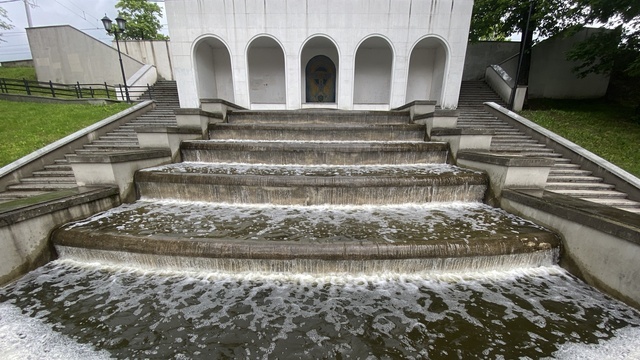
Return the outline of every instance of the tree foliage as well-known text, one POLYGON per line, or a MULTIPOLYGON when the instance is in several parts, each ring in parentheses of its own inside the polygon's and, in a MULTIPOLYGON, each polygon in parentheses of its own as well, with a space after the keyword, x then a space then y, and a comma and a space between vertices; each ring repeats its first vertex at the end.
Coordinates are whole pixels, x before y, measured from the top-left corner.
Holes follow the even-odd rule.
POLYGON ((166 40, 169 38, 159 32, 161 28, 160 19, 162 15, 162 10, 158 4, 143 0, 119 0, 115 7, 118 8, 118 15, 127 20, 126 30, 122 35, 123 40, 166 40))
MULTIPOLYGON (((582 77, 590 73, 606 73, 612 70, 614 61, 624 53, 627 58, 632 54, 640 54, 640 1, 636 0, 535 0, 535 11, 532 18, 536 38, 542 39, 561 34, 572 34, 584 27, 584 24, 603 24, 612 31, 601 32, 576 45, 570 52, 568 58, 577 62, 576 73, 582 77)), ((470 35, 470 41, 480 41, 509 35, 517 32, 524 33, 530 0, 475 0, 470 35)), ((640 74, 640 56, 636 56, 626 67, 627 74, 640 74)))
MULTIPOLYGON (((8 18, 6 10, 4 8, 0 7, 0 30, 8 30, 13 28, 13 25, 9 23, 10 19, 8 18)), ((4 41, 1 37, 2 34, 0 32, 0 42, 4 41)))

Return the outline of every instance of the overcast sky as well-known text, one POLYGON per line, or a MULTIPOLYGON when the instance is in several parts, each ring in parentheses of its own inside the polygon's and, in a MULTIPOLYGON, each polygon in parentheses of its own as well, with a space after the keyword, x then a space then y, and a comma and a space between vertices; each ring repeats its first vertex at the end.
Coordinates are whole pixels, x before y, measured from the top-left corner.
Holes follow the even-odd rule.
MULTIPOLYGON (((116 0, 30 0, 37 5, 30 9, 33 26, 70 25, 101 41, 111 43, 112 37, 106 34, 100 20, 105 14, 113 20, 118 15, 115 8, 116 0)), ((23 0, 0 0, 0 6, 7 10, 8 16, 15 28, 2 31, 2 39, 7 42, 0 42, 0 61, 31 59, 31 55, 25 29, 28 25, 25 7, 23 0)), ((163 33, 168 34, 165 16, 160 20, 163 27, 163 33)), ((164 2, 155 1, 162 8, 164 16, 164 2)))

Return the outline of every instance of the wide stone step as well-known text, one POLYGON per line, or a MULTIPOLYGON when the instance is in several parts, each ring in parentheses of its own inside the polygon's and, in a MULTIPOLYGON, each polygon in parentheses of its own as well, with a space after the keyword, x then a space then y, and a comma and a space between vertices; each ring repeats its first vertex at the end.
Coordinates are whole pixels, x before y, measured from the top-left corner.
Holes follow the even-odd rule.
POLYGON ((47 165, 44 168, 44 170, 51 171, 65 171, 70 172, 72 171, 72 167, 67 163, 65 164, 59 163, 61 164, 47 165))
POLYGON ((84 146, 83 148, 88 149, 98 149, 121 150, 132 150, 139 149, 139 147, 136 142, 134 143, 117 143, 95 144, 89 144, 84 146))
POLYGON ((350 266, 363 268, 356 263, 366 262, 382 271, 394 261, 402 261, 403 272, 410 273, 428 270, 441 270, 455 258, 462 260, 477 256, 472 261, 508 267, 514 256, 525 254, 547 258, 556 251, 560 242, 556 235, 530 222, 483 204, 409 205, 376 207, 366 206, 329 207, 323 206, 262 206, 173 202, 138 201, 108 211, 76 224, 69 224, 53 232, 52 241, 62 256, 74 258, 78 254, 115 257, 126 250, 129 256, 149 255, 165 256, 173 262, 186 261, 192 266, 203 267, 216 270, 233 270, 233 264, 239 261, 253 261, 254 270, 299 271, 304 262, 306 272, 315 272, 310 268, 317 265, 319 273, 347 272, 350 266))
POLYGON ((284 126, 275 124, 210 124, 209 129, 209 139, 263 140, 270 140, 321 141, 325 140, 354 141, 425 141, 425 126, 416 124, 408 125, 332 125, 310 124, 284 126))
POLYGON ((343 124, 347 123, 354 124, 410 124, 410 119, 409 114, 405 112, 371 111, 341 111, 337 110, 317 111, 309 111, 301 110, 299 111, 236 111, 228 113, 228 122, 232 124, 343 124))
POLYGON ((314 166, 234 164, 181 163, 140 170, 136 173, 135 180, 138 193, 142 198, 171 199, 179 200, 240 203, 250 204, 259 203, 290 205, 319 205, 324 204, 343 205, 419 203, 429 202, 482 201, 487 185, 487 179, 483 173, 459 168, 451 165, 361 166, 314 166))
POLYGON ((182 161, 213 162, 235 162, 265 164, 332 165, 352 165, 446 163, 448 156, 448 147, 447 143, 431 142, 301 142, 277 141, 234 141, 197 140, 193 141, 184 141, 181 146, 182 161))

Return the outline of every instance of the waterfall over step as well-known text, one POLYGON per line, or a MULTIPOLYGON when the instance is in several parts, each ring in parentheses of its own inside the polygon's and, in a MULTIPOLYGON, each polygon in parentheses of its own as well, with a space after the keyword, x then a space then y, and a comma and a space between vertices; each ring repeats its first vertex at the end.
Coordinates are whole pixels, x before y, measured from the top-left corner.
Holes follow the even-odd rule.
POLYGON ((416 273, 434 271, 468 271, 505 269, 553 264, 558 254, 559 241, 556 235, 534 224, 482 203, 488 184, 487 175, 448 164, 448 144, 440 142, 426 142, 424 125, 412 124, 406 112, 290 111, 238 111, 229 113, 226 123, 209 125, 209 140, 184 141, 180 147, 183 162, 141 170, 134 176, 139 201, 60 228, 53 235, 54 244, 63 258, 162 267, 238 272, 257 271, 303 273, 416 273))

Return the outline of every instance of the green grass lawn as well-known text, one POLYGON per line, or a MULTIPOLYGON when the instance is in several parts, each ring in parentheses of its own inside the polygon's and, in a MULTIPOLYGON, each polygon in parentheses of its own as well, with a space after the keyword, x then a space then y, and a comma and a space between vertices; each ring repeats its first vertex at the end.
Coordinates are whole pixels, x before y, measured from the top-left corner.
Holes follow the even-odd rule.
POLYGON ((0 168, 40 148, 107 117, 128 108, 130 104, 122 103, 106 105, 58 104, 50 104, 4 101, 0 99, 0 168))
POLYGON ((0 78, 18 79, 37 80, 36 75, 35 68, 31 67, 0 67, 0 78))
POLYGON ((522 112, 521 115, 592 152, 631 173, 640 178, 640 119, 634 118, 634 108, 626 107, 602 100, 531 100, 530 109, 522 112))

